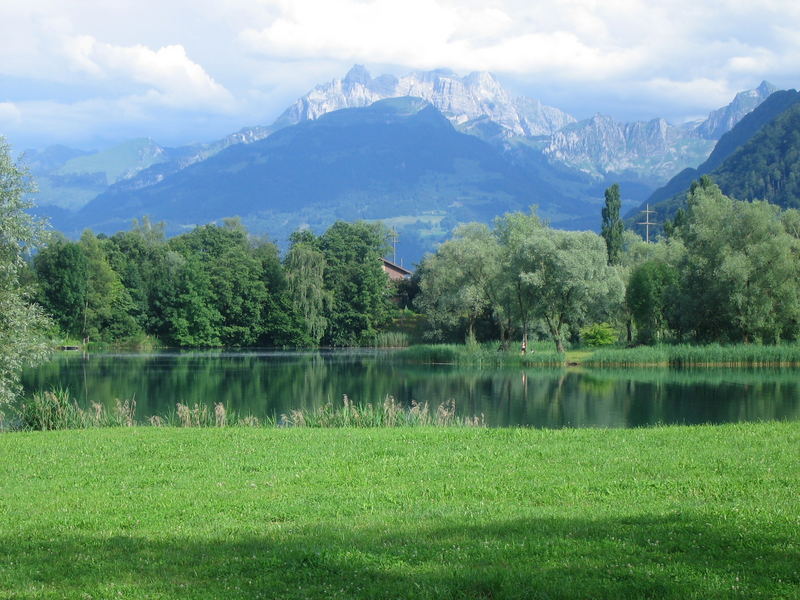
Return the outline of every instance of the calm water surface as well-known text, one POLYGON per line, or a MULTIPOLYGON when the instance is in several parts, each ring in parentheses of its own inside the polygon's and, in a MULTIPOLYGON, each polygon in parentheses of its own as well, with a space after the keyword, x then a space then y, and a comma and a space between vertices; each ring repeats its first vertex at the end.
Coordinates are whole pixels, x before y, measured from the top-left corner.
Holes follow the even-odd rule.
POLYGON ((276 416, 297 408, 313 409, 328 402, 339 403, 345 393, 356 403, 382 403, 387 394, 408 405, 414 400, 435 406, 444 401, 455 398, 458 414, 469 416, 484 414, 489 426, 520 425, 551 428, 572 427, 633 427, 660 424, 685 424, 800 419, 800 369, 609 369, 489 368, 408 364, 393 360, 391 351, 353 351, 285 352, 179 352, 100 354, 61 353, 50 362, 23 374, 27 391, 57 387, 67 388, 86 407, 91 401, 112 405, 115 398, 136 400, 138 417, 174 412, 176 402, 209 404, 221 402, 241 415, 276 416))

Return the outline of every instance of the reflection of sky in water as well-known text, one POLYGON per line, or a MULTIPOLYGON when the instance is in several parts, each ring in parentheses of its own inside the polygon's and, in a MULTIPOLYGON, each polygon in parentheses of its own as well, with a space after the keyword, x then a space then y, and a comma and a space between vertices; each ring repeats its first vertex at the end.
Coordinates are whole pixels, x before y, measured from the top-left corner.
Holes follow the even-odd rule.
POLYGON ((498 368, 404 364, 393 360, 391 351, 363 350, 340 351, 274 352, 171 352, 147 354, 94 354, 85 359, 78 353, 63 353, 45 365, 25 373, 24 382, 28 390, 55 387, 66 388, 83 403, 90 401, 112 404, 115 398, 135 398, 139 417, 173 412, 178 401, 186 404, 222 402, 240 414, 279 415, 295 408, 313 408, 329 402, 340 403, 344 394, 357 403, 381 403, 390 394, 403 403, 428 402, 432 407, 454 398, 459 413, 466 416, 483 414, 490 426, 522 425, 540 427, 627 427, 679 423, 709 423, 800 418, 800 369, 606 369, 498 368))

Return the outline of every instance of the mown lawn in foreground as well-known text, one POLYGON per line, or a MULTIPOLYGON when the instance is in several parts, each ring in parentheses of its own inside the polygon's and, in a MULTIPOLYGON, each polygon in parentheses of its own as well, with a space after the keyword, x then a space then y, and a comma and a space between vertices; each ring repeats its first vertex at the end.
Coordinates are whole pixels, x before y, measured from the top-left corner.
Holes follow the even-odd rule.
POLYGON ((220 429, 126 428, 0 434, 0 598, 800 598, 800 423, 761 424, 619 430, 436 429, 220 429))

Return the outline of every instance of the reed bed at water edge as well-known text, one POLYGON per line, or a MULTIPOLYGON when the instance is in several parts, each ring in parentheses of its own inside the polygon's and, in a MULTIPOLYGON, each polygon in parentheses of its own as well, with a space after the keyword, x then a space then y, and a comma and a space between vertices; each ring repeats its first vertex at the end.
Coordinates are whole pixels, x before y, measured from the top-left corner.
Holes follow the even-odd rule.
POLYGON ((485 426, 484 415, 467 417, 457 416, 455 400, 447 400, 434 409, 426 402, 412 402, 411 406, 404 406, 391 396, 386 396, 382 404, 363 403, 355 404, 344 394, 341 405, 326 404, 314 409, 295 409, 276 417, 259 418, 252 415, 241 415, 228 409, 220 402, 212 406, 201 404, 190 405, 177 403, 176 410, 164 415, 153 415, 141 420, 135 418, 136 404, 134 399, 116 400, 110 409, 93 401, 88 409, 82 408, 66 389, 56 389, 35 394, 19 404, 6 424, 8 429, 48 431, 54 430, 144 426, 165 427, 193 427, 197 428, 224 427, 384 428, 389 427, 410 427, 485 426))
POLYGON ((800 344, 767 345, 747 344, 725 345, 716 344, 704 345, 692 345, 686 344, 672 345, 642 346, 631 348, 605 348, 596 350, 582 362, 588 366, 621 366, 644 365, 694 366, 711 365, 735 367, 740 366, 800 366, 800 344))
POLYGON ((398 359, 413 362, 433 364, 484 365, 490 366, 495 365, 527 366, 532 365, 563 365, 565 361, 565 355, 554 351, 551 343, 538 342, 530 345, 527 354, 521 354, 514 344, 510 350, 502 350, 497 342, 481 344, 435 344, 415 345, 399 352, 394 356, 398 359))
POLYGON ((410 338, 409 334, 405 332, 392 331, 390 332, 382 332, 378 333, 372 338, 371 345, 372 347, 381 348, 404 348, 410 346, 410 338))

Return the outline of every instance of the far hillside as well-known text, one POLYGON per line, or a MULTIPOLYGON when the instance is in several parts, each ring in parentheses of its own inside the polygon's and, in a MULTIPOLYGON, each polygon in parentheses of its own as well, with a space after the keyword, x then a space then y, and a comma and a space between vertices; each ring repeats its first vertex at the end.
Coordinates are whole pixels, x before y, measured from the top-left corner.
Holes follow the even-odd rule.
POLYGON ((767 200, 785 208, 798 206, 799 191, 796 183, 797 141, 800 130, 797 116, 800 105, 800 93, 794 90, 777 91, 723 136, 707 160, 696 169, 686 169, 652 194, 644 204, 627 216, 630 225, 643 220, 645 204, 655 211, 654 219, 658 224, 673 217, 678 208, 684 205, 686 193, 692 182, 704 175, 710 175, 726 195, 745 200, 767 200))
POLYGON ((377 220, 400 232, 399 255, 411 262, 419 259, 461 223, 474 221, 487 222, 509 211, 526 210, 533 205, 554 225, 571 229, 592 229, 598 222, 603 183, 563 166, 552 166, 537 153, 515 152, 513 161, 500 148, 474 136, 461 133, 435 107, 417 98, 398 98, 379 101, 367 107, 343 109, 284 128, 257 142, 235 145, 147 187, 113 186, 64 222, 55 224, 72 236, 87 228, 108 234, 128 227, 133 218, 148 214, 152 221, 165 221, 169 233, 178 233, 194 226, 238 215, 249 229, 284 244, 295 230, 306 228, 320 232, 337 220, 377 220))

